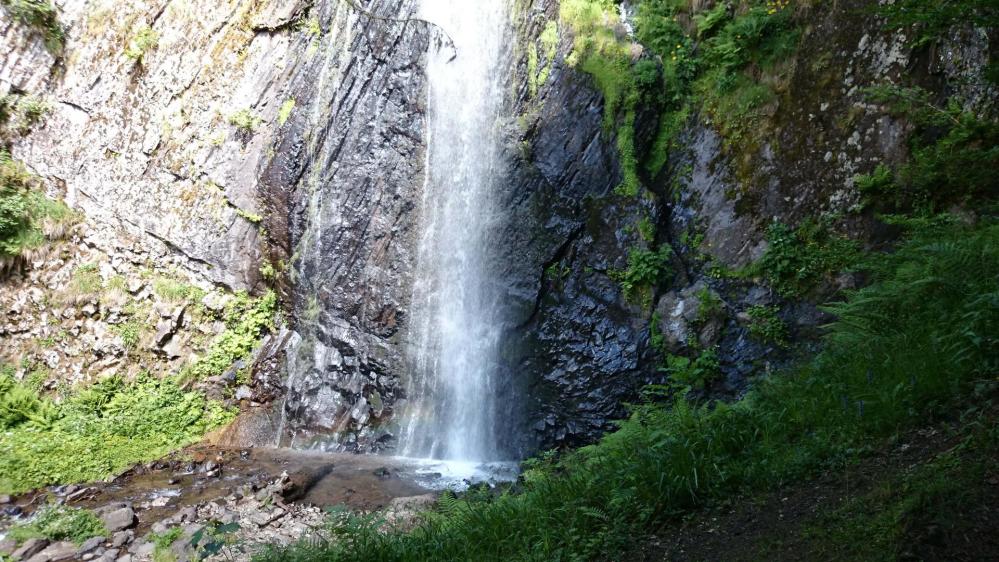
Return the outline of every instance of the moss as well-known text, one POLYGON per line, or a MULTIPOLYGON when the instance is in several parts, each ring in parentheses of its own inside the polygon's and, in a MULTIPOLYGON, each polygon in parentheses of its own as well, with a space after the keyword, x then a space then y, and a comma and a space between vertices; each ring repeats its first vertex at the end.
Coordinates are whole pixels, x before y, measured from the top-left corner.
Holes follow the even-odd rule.
POLYGON ((279 110, 278 115, 278 121, 279 125, 283 125, 287 122, 291 115, 294 109, 297 101, 293 98, 289 98, 284 102, 279 110))

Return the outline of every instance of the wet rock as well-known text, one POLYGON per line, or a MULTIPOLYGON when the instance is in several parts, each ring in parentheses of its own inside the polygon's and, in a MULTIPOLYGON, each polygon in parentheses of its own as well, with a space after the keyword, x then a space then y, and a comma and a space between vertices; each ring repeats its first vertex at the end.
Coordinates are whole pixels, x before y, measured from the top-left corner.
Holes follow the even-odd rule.
POLYGON ((129 506, 104 513, 101 518, 109 532, 113 533, 133 527, 137 521, 134 511, 129 506))
POLYGON ((22 544, 21 547, 13 551, 11 555, 11 559, 16 562, 22 560, 26 560, 44 550, 49 545, 49 541, 46 539, 35 538, 33 539, 29 539, 22 544))
POLYGON ((0 505, 8 504, 11 503, 11 497, 8 495, 4 494, 0 494, 0 505))
POLYGON ((17 542, 10 538, 6 538, 0 541, 0 556, 8 556, 12 554, 17 548, 17 542))

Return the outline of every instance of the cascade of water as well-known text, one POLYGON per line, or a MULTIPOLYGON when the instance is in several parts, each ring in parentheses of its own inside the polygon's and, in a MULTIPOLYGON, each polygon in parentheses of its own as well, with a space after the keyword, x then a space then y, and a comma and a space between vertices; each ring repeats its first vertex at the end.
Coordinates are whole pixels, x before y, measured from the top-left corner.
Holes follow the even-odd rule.
POLYGON ((408 410, 403 417, 402 452, 405 456, 477 461, 495 460, 498 454, 495 431, 498 348, 502 321, 501 301, 488 263, 492 235, 501 217, 493 201, 500 167, 499 121, 504 94, 508 20, 507 0, 421 0, 421 16, 445 29, 454 42, 457 56, 451 48, 432 48, 428 65, 428 144, 421 235, 411 317, 409 357, 412 369, 408 410))

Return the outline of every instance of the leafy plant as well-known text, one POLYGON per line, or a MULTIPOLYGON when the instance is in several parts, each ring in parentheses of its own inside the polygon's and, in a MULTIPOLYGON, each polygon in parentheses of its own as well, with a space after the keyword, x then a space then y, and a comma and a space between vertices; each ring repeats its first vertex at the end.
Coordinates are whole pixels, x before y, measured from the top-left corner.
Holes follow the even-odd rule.
POLYGON ((235 542, 235 533, 239 531, 240 526, 237 522, 224 524, 217 522, 213 522, 194 533, 190 542, 191 547, 196 547, 200 561, 219 554, 229 561, 233 561, 235 558, 231 548, 235 542))
POLYGON ((67 540, 79 544, 92 537, 104 537, 108 535, 107 530, 101 520, 92 512, 88 510, 50 504, 39 509, 30 520, 20 523, 16 523, 10 528, 8 536, 20 543, 32 538, 41 538, 57 541, 67 540))
POLYGON ((673 387, 701 389, 721 375, 720 365, 716 350, 712 348, 702 351, 693 359, 682 356, 668 354, 665 359, 665 372, 667 372, 673 387))
POLYGON ((795 230, 777 221, 769 227, 767 233, 768 247, 761 259, 752 267, 752 271, 763 275, 783 297, 804 297, 823 280, 858 261, 860 255, 855 243, 832 234, 826 226, 814 221, 806 221, 795 230))
POLYGON ((153 459, 198 440, 207 431, 229 422, 235 416, 218 402, 208 400, 199 392, 184 392, 174 380, 159 380, 144 375, 130 385, 113 377, 72 393, 58 405, 44 399, 36 399, 54 412, 44 426, 34 423, 31 417, 39 408, 36 404, 27 416, 5 416, 6 431, 0 443, 0 493, 19 493, 42 485, 88 481, 114 474, 134 463, 153 459))
POLYGON ((609 271, 609 276, 621 286, 623 292, 627 298, 633 299, 641 295, 647 296, 649 290, 670 274, 670 261, 672 257, 672 247, 663 244, 658 250, 642 249, 633 249, 629 252, 627 269, 609 271))
POLYGON ((773 343, 783 347, 790 345, 787 324, 778 316, 779 308, 775 306, 758 305, 750 307, 747 311, 750 321, 748 329, 751 336, 762 342, 773 343))
POLYGON ((146 26, 136 31, 126 47, 125 52, 125 56, 137 62, 141 63, 146 55, 152 50, 157 47, 159 40, 159 34, 150 27, 146 26))
POLYGON ((227 306, 225 313, 225 321, 227 328, 216 340, 206 355, 184 369, 181 374, 181 380, 187 382, 220 375, 237 361, 246 358, 254 348, 265 331, 272 329, 274 316, 276 309, 276 295, 269 291, 259 299, 252 299, 245 293, 239 293, 227 306))

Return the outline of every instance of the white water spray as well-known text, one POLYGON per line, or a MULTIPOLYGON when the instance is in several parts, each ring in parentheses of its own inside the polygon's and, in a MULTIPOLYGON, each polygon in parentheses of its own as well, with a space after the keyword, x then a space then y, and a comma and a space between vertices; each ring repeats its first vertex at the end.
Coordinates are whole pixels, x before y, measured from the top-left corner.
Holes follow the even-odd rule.
POLYGON ((409 407, 403 418, 402 452, 405 456, 474 461, 496 460, 498 455, 495 431, 498 350, 502 320, 500 296, 489 266, 489 254, 496 241, 491 239, 501 217, 494 200, 500 167, 499 119, 505 90, 508 16, 506 0, 421 0, 420 16, 444 29, 454 42, 454 49, 431 47, 428 65, 428 145, 420 243, 410 329, 411 382, 408 389, 409 407))

